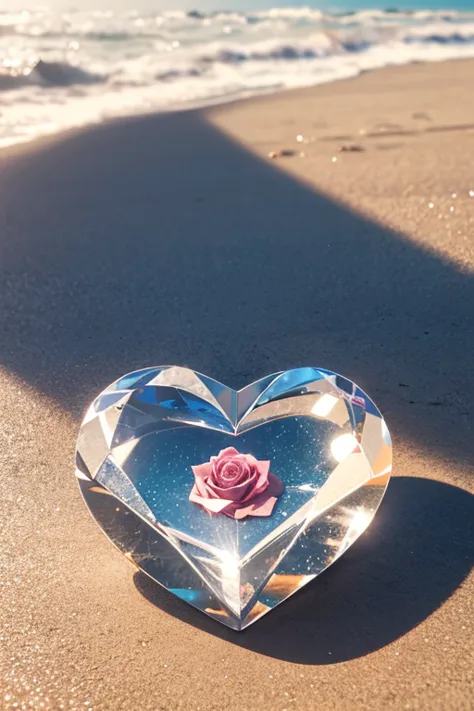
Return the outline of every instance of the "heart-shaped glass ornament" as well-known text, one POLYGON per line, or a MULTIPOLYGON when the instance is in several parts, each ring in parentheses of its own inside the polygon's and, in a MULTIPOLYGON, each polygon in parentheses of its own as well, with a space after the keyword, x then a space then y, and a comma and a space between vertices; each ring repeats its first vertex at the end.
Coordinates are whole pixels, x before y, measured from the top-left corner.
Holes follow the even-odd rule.
POLYGON ((143 369, 124 376, 103 391, 93 402, 82 423, 77 444, 77 476, 86 504, 107 536, 136 566, 174 594, 231 628, 242 630, 305 585, 340 557, 369 525, 383 497, 390 476, 392 456, 391 440, 385 421, 371 399, 351 381, 325 369, 305 367, 272 374, 237 391, 184 367, 166 366, 143 369))

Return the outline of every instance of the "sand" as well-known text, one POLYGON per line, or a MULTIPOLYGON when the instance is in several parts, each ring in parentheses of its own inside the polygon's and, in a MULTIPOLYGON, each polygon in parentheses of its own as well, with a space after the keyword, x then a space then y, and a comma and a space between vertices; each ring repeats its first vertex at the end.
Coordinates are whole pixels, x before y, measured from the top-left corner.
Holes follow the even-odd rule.
POLYGON ((473 61, 385 69, 348 81, 198 111, 121 120, 0 153, 0 390, 2 401, 0 463, 1 507, 0 590, 2 690, 5 708, 194 711, 401 709, 443 711, 473 709, 474 667, 473 628, 473 483, 474 211, 474 122, 473 61), (367 390, 383 410, 394 437, 395 469, 386 498, 371 528, 329 572, 241 635, 204 617, 143 578, 102 536, 82 503, 73 474, 74 441, 84 408, 100 389, 126 371, 159 362, 187 365, 237 387, 269 372, 302 364, 320 365, 346 374, 367 390), (270 160, 269 151, 296 150, 295 156, 270 160), (359 145, 363 151, 337 152, 342 145, 359 145), (312 142, 296 143, 298 133, 312 142))

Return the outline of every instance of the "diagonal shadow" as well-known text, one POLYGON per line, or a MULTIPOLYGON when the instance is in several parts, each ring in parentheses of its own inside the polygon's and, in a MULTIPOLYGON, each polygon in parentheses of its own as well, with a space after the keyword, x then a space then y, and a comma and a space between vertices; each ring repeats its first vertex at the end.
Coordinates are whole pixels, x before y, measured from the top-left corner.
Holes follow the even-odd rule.
MULTIPOLYGON (((148 364, 173 363, 188 365, 238 388, 268 372, 304 364, 324 365, 355 379, 381 405, 393 433, 437 455, 471 465, 474 446, 469 426, 474 378, 472 363, 474 278, 393 232, 297 182, 243 149, 209 124, 204 111, 120 121, 37 146, 26 155, 0 154, 0 365, 24 379, 78 417, 98 390, 123 373, 148 364)), ((317 582, 238 638, 238 643, 262 653, 309 663, 326 663, 367 654, 407 631, 443 602, 467 574, 473 553, 465 527, 472 522, 472 499, 462 491, 430 480, 395 480, 369 535, 317 582)), ((191 621, 197 614, 147 587, 137 577, 137 585, 158 604, 191 621)), ((235 636, 209 621, 201 626, 236 642, 235 636)))
POLYGON ((392 642, 416 626, 443 603, 471 571, 474 560, 474 497, 459 488, 428 479, 400 477, 392 479, 383 503, 370 528, 336 564, 294 596, 243 632, 237 633, 208 618, 162 588, 141 572, 135 573, 134 580, 137 589, 152 603, 167 613, 203 630, 245 648, 265 655, 303 664, 333 664, 366 655, 392 642))
POLYGON ((357 380, 386 412, 393 432, 443 456, 471 462, 474 448, 468 427, 474 372, 472 363, 474 278, 381 226, 314 192, 243 149, 210 125, 203 110, 121 121, 41 144, 20 157, 5 151, 0 157, 0 363, 79 417, 97 391, 123 373, 148 364, 173 363, 187 365, 236 387, 272 371, 304 364, 327 366, 357 380))

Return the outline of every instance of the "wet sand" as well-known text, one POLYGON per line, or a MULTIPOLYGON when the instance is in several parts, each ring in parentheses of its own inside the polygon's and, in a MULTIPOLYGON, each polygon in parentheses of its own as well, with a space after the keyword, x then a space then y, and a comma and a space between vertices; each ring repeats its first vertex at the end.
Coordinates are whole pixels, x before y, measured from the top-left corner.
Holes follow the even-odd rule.
POLYGON ((0 464, 1 504, 0 591, 2 691, 5 708, 192 711, 397 709, 456 710, 473 708, 473 561, 474 554, 473 457, 474 235, 474 128, 473 61, 385 69, 340 83, 191 112, 122 120, 0 153, 0 390, 2 397, 0 464), (82 503, 73 474, 74 439, 85 407, 99 390, 124 372, 159 362, 187 365, 236 387, 276 370, 303 364, 321 365, 346 374, 367 390, 383 411, 394 436, 395 475, 372 527, 329 572, 243 633, 235 633, 202 616, 145 579, 102 537, 82 503), (269 159, 269 151, 296 151, 295 156, 269 159), (364 149, 338 152, 342 145, 364 149))

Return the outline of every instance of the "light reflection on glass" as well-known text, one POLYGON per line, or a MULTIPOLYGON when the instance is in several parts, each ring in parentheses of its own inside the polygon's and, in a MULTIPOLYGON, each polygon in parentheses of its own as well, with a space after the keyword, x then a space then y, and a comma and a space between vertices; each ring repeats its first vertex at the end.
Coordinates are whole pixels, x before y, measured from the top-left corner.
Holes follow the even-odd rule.
POLYGON ((322 418, 326 417, 332 410, 338 401, 338 399, 334 395, 328 394, 323 394, 316 402, 311 409, 311 414, 322 418))
POLYGON ((354 450, 358 448, 358 442, 354 435, 349 433, 346 433, 334 439, 331 443, 330 447, 333 455, 337 462, 343 462, 354 450))

